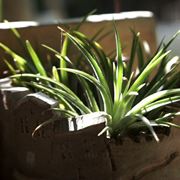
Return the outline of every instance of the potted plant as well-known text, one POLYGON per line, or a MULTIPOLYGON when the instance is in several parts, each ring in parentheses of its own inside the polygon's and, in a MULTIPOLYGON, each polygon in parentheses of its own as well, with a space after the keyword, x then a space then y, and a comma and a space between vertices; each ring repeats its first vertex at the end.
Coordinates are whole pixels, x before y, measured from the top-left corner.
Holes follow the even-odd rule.
MULTIPOLYGON (((167 149, 171 135, 166 136, 169 132, 171 126, 180 127, 171 121, 173 117, 179 115, 178 109, 173 107, 168 108, 165 106, 176 103, 180 100, 180 90, 178 87, 178 73, 179 59, 176 57, 170 58, 167 49, 171 42, 179 33, 179 32, 166 44, 153 55, 145 61, 142 46, 139 37, 139 33, 133 33, 133 37, 131 53, 128 60, 123 57, 119 35, 115 27, 116 52, 116 56, 108 57, 97 42, 89 40, 86 36, 78 31, 65 32, 62 28, 66 41, 71 41, 79 50, 83 56, 88 68, 87 70, 79 69, 74 62, 69 59, 66 53, 60 53, 48 47, 58 57, 65 67, 57 68, 53 67, 53 78, 49 78, 44 70, 31 45, 27 41, 27 47, 40 74, 25 73, 17 74, 10 77, 25 86, 31 87, 49 95, 59 102, 59 105, 54 109, 68 119, 66 123, 69 127, 66 131, 73 129, 74 133, 68 132, 57 134, 50 140, 53 145, 59 143, 59 147, 63 148, 64 140, 68 143, 65 146, 71 160, 66 164, 66 161, 56 163, 51 165, 59 165, 60 170, 70 174, 64 174, 63 179, 79 179, 98 179, 102 178, 107 179, 111 178, 116 179, 120 178, 125 179, 138 179, 142 178, 157 179, 160 175, 160 171, 157 172, 158 168, 165 166, 173 161, 178 155, 179 146, 176 151, 171 152, 164 150, 164 152, 168 152, 167 156, 162 153, 163 146, 167 149), (80 145, 77 141, 87 144, 87 140, 92 142, 90 150, 94 149, 89 159, 94 159, 87 166, 87 170, 83 170, 85 165, 80 161, 80 153, 76 151, 80 145), (82 91, 77 96, 67 84, 68 79, 61 81, 59 77, 68 77, 67 72, 74 74, 79 82, 78 86, 82 91), (92 131, 91 115, 104 118, 100 121, 100 126, 95 126, 92 131), (137 155, 139 160, 127 163, 130 166, 126 166, 127 155, 131 159, 134 153, 137 155), (96 162, 98 166, 104 164, 102 170, 93 174, 92 175, 96 162), (135 57, 137 53, 138 65, 134 67, 135 57), (151 77, 152 72, 158 66, 158 71, 151 77), (73 162, 71 168, 66 167, 69 162, 73 162), (155 144, 152 137, 156 140, 160 144, 155 144), (82 136, 86 136, 85 140, 81 141, 82 136), (160 160, 155 161, 157 156, 160 156, 160 160), (142 156, 143 148, 146 156, 142 156), (122 161, 124 153, 126 160, 122 161), (82 121, 89 124, 82 125, 82 121), (94 147, 98 147, 97 154, 94 147), (102 164, 98 163, 99 157, 102 164), (71 137, 74 141, 68 141, 71 137), (123 151, 127 149, 129 154, 123 151), (150 148, 150 155, 147 154, 150 148), (163 154, 163 158, 159 155, 163 154), (131 169, 131 173, 127 172, 131 169)), ((46 121, 42 122, 32 131, 27 130, 29 134, 33 133, 36 138, 36 133, 52 123, 58 122, 60 123, 65 122, 56 117, 46 121)), ((63 174, 50 166, 46 166, 50 168, 51 178, 56 178, 63 174), (53 177, 53 170, 55 174, 53 177)), ((165 175, 168 178, 174 179, 178 177, 178 173, 165 175)), ((22 108, 28 102, 22 100, 18 106, 22 108)), ((28 154, 30 161, 34 158, 34 154, 28 154)), ((43 177, 48 176, 45 171, 43 177)), ((176 171, 170 168, 169 172, 176 171)), ((23 63, 20 67, 27 65, 23 63)), ((16 113, 20 110, 17 107, 16 113)))
MULTIPOLYGON (((66 112, 67 108, 63 110, 60 107, 59 111, 62 110, 64 114, 68 116, 74 114, 75 115, 85 114, 102 111, 107 113, 109 118, 110 115, 113 120, 109 120, 111 125, 106 125, 111 136, 116 136, 124 129, 119 128, 120 123, 124 124, 123 120, 118 121, 121 117, 127 119, 130 115, 133 120, 129 122, 128 127, 131 123, 134 124, 139 118, 147 125, 148 121, 142 114, 148 113, 160 107, 179 101, 179 91, 178 87, 166 90, 169 87, 177 86, 178 79, 176 78, 178 74, 177 68, 179 61, 178 57, 171 58, 171 60, 167 61, 167 57, 170 52, 166 50, 172 40, 154 55, 148 62, 144 62, 142 58, 143 57, 141 45, 139 41, 139 33, 133 35, 134 36, 131 55, 127 65, 123 61, 119 36, 116 29, 116 42, 117 60, 110 60, 105 54, 101 48, 100 45, 95 42, 91 42, 86 36, 77 31, 73 31, 69 33, 65 32, 67 36, 81 52, 85 57, 85 59, 92 69, 92 75, 82 70, 78 70, 67 56, 54 50, 57 57, 66 64, 65 61, 69 63, 72 68, 59 68, 62 74, 64 71, 72 73, 78 76, 79 80, 85 89, 89 100, 87 105, 74 94, 71 90, 58 80, 58 76, 53 80, 47 77, 45 71, 43 70, 37 75, 23 73, 12 77, 15 78, 20 78, 23 83, 30 85, 54 96, 59 92, 67 103, 71 103, 78 109, 72 109, 66 112), (139 62, 138 70, 136 69, 136 75, 134 75, 133 65, 134 61, 136 48, 138 48, 139 62), (157 75, 151 80, 146 82, 150 74, 161 62, 162 62, 157 75), (90 86, 84 80, 91 82, 96 87, 97 91, 94 96, 90 86), (97 93, 100 100, 97 103, 96 99, 97 93), (53 87, 51 84, 47 84, 47 82, 55 85, 59 88, 53 87), (73 98, 80 101, 72 102, 73 98), (123 115, 118 115, 121 114, 118 110, 122 110, 123 115), (28 82, 25 81, 27 77, 28 82), (168 96, 172 97, 170 100, 168 96), (156 100, 158 101, 156 105, 156 100), (48 91, 52 90, 52 92, 48 91)), ((160 125, 171 125, 167 122, 164 122, 163 119, 159 120, 155 123, 161 122, 160 125)), ((157 137, 151 126, 148 126, 155 139, 158 141, 157 137)), ((170 115, 170 117, 176 115, 176 112, 170 115)), ((180 33, 178 32, 174 38, 180 33)), ((126 128, 126 126, 122 128, 126 128)))

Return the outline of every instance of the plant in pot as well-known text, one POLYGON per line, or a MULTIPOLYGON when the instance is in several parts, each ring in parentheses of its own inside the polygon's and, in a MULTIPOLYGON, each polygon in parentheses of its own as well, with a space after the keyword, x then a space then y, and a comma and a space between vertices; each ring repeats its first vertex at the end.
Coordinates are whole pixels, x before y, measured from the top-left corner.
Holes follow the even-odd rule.
MULTIPOLYGON (((47 110, 58 103, 50 100, 41 93, 29 94, 29 90, 28 92, 18 93, 22 95, 19 101, 15 97, 16 92, 10 92, 15 100, 13 105, 11 106, 13 110, 7 112, 7 117, 3 119, 7 125, 4 126, 9 133, 4 134, 5 143, 8 144, 4 150, 6 155, 10 158, 4 160, 10 164, 10 169, 15 169, 29 176, 43 176, 52 178, 57 177, 64 176, 72 165, 78 160, 71 159, 69 155, 72 150, 71 146, 77 146, 77 144, 70 143, 68 146, 69 140, 69 135, 63 139, 63 135, 55 144, 56 140, 49 138, 44 142, 41 136, 39 140, 36 136, 37 144, 31 136, 32 130, 40 123, 46 120, 47 118, 52 116, 51 111, 47 110), (53 152, 60 146, 68 152, 63 152, 49 153, 48 149, 54 145, 53 152), (69 157, 62 160, 67 164, 62 166, 63 162, 61 160, 57 162, 57 156, 69 157), (32 159, 29 163, 29 155, 31 160, 31 158, 35 157, 35 162, 32 166, 32 159), (39 151, 38 149, 42 149, 45 145, 45 154, 39 151), (13 136, 16 140, 12 143, 8 143, 13 136), (6 150, 8 146, 11 150, 10 153, 6 150), (49 114, 42 115, 46 110, 49 114), (51 157, 51 163, 47 163, 48 160, 51 157), (45 171, 48 169, 53 169, 53 171, 45 171), (55 104, 47 104, 52 101, 55 104), (11 111, 13 118, 10 117, 11 111), (56 157, 56 160, 50 156, 56 157), (41 160, 44 159, 45 163, 41 160), (39 164, 39 158, 41 161, 39 164)), ((22 45, 25 50, 25 57, 21 56, 4 44, 0 44, 1 48, 5 50, 12 58, 5 61, 12 74, 20 73, 28 73, 39 74, 43 77, 49 77, 49 79, 59 82, 60 81, 67 85, 70 84, 69 87, 74 91, 78 88, 74 88, 75 80, 77 79, 71 77, 67 80, 67 73, 59 73, 54 65, 53 65, 47 69, 52 69, 52 72, 47 71, 40 59, 37 53, 32 46, 29 41, 23 42, 20 35, 15 29, 12 29, 14 33, 22 45), (13 58, 14 62, 11 65, 13 58)), ((95 138, 101 126, 101 125, 89 132, 80 132, 85 133, 81 138, 78 134, 72 137, 76 140, 86 141, 89 142, 89 138, 93 141, 100 147, 98 153, 106 150, 105 149, 102 138, 95 138)), ((45 92, 58 101, 61 108, 66 106, 71 107, 67 103, 64 98, 55 94, 49 89, 49 92, 45 92)), ((66 178, 70 177, 70 179, 75 176, 79 172, 84 173, 84 169, 82 163, 76 167, 66 178)), ((33 88, 19 80, 13 80, 13 86, 28 86, 32 92, 37 92, 40 88, 33 88)), ((65 38, 60 54, 64 57, 67 53, 68 39, 65 38)), ((66 66, 66 61, 62 62, 64 58, 59 58, 62 60, 57 62, 62 67, 66 66)), ((57 113, 54 113, 58 108, 53 108, 53 118, 57 119, 57 113)), ((64 129, 60 128, 62 131, 67 133, 67 122, 66 120, 64 129)), ((9 92, 11 88, 8 89, 4 99, 9 99, 9 92)), ((100 31, 95 34, 93 38, 97 37, 101 39, 100 31)), ((58 133, 53 133, 59 128, 53 128, 52 133, 54 137, 58 133)), ((93 123, 91 119, 89 126, 95 123, 99 123, 96 119, 93 123)), ((89 148, 88 142, 81 149, 89 148)), ((89 164, 94 161, 94 158, 90 158, 89 164)), ((90 175, 92 173, 88 173, 89 179, 92 179, 90 175)), ((65 108, 63 112, 69 112, 65 108)), ((7 174, 5 174, 5 178, 9 178, 7 174)), ((63 124, 61 120, 59 124, 63 124)), ((76 154, 76 151, 71 152, 76 154)), ((77 156, 80 160, 81 157, 77 156)), ((70 114, 74 116, 76 114, 70 114)), ((92 146, 92 152, 94 147, 92 146)), ((104 157, 99 159, 105 159, 104 157)), ((87 160, 85 164, 88 164, 87 160)), ((102 174, 103 171, 99 172, 102 174)), ((95 170, 93 170, 96 175, 95 170)))
MULTIPOLYGON (((74 122, 74 131, 82 128, 78 123, 79 118, 85 121, 84 127, 92 125, 90 116, 105 117, 105 126, 97 135, 101 136, 104 132, 111 140, 106 140, 109 154, 111 162, 112 170, 115 174, 116 178, 135 179, 146 178, 146 174, 163 166, 163 163, 156 163, 149 161, 152 167, 141 167, 142 171, 136 172, 137 168, 136 165, 129 176, 127 172, 119 172, 125 162, 121 162, 120 156, 114 157, 113 153, 117 152, 113 150, 114 146, 122 153, 121 150, 124 145, 127 146, 127 137, 133 140, 141 142, 143 138, 143 145, 147 151, 149 147, 155 146, 152 142, 148 144, 148 139, 152 137, 159 143, 159 134, 167 134, 167 131, 171 126, 178 127, 171 119, 179 115, 179 109, 175 107, 180 100, 180 89, 178 86, 179 81, 178 77, 179 57, 170 57, 170 51, 166 51, 172 41, 179 33, 179 32, 166 44, 158 48, 157 52, 145 60, 142 45, 139 37, 139 33, 133 33, 131 53, 129 59, 124 59, 121 48, 121 44, 118 32, 115 27, 116 56, 108 57, 101 47, 97 42, 90 40, 83 34, 77 31, 66 32, 60 28, 68 41, 72 42, 82 54, 83 58, 81 61, 85 61, 89 70, 83 70, 74 64, 75 61, 70 59, 66 54, 60 53, 50 48, 66 67, 54 68, 54 72, 55 78, 51 78, 42 73, 37 74, 27 73, 16 74, 10 77, 26 86, 35 88, 47 94, 60 102, 56 109, 61 115, 69 119, 68 123, 74 122), (79 86, 81 91, 78 95, 74 93, 70 86, 59 78, 60 72, 61 74, 73 73, 79 82, 79 86), (155 69, 156 71, 152 77, 152 73, 155 69), (135 61, 137 55, 138 62, 135 61), (173 106, 168 106, 172 104, 176 104, 173 106), (117 142, 121 144, 118 146, 117 142)), ((33 135, 42 128, 55 120, 51 119, 42 123, 33 131, 33 135)), ((178 176, 170 174, 168 178, 173 178, 178 176)), ((164 161, 165 166, 172 159, 164 161)), ((156 147, 152 154, 156 154, 156 147)), ((29 45, 29 51, 33 52, 29 45)), ((102 177, 93 176, 97 179, 102 177)), ((39 65, 39 59, 36 63, 39 65)), ((136 147, 140 147, 137 143, 136 147)), ((134 151, 130 153, 138 153, 134 151)), ((145 164, 141 162, 141 166, 145 164)), ((65 43, 64 47, 68 46, 65 43)), ((159 147, 158 143, 156 146, 159 147)))
MULTIPOLYGON (((117 56, 112 60, 108 57, 105 54, 97 42, 92 42, 84 35, 77 31, 73 31, 70 33, 65 33, 66 35, 82 53, 85 57, 84 60, 86 60, 93 72, 89 73, 78 69, 68 57, 61 54, 56 51, 56 56, 62 61, 67 61, 72 68, 58 68, 62 72, 64 71, 76 74, 80 82, 85 89, 86 96, 89 98, 84 102, 77 97, 73 92, 66 88, 63 83, 57 81, 57 77, 55 81, 42 75, 26 74, 14 75, 13 78, 20 78, 25 83, 46 92, 51 89, 54 94, 59 92, 68 103, 72 103, 76 108, 70 110, 66 113, 67 109, 63 110, 66 116, 69 113, 79 115, 102 111, 106 113, 110 117, 111 115, 110 125, 106 125, 111 136, 123 134, 122 127, 126 129, 129 126, 140 121, 140 125, 143 121, 149 128, 156 140, 158 140, 150 124, 148 125, 148 120, 143 115, 149 113, 171 103, 179 101, 179 87, 174 88, 173 86, 177 86, 179 80, 177 77, 179 73, 178 71, 179 61, 178 57, 174 57, 169 60, 168 57, 170 51, 165 52, 172 40, 160 50, 155 53, 155 55, 145 62, 143 58, 143 54, 141 45, 139 41, 139 33, 135 34, 134 35, 131 54, 127 64, 123 60, 121 49, 120 39, 116 30, 116 46, 117 56), (139 66, 133 71, 133 65, 136 53, 136 49, 138 49, 139 66), (153 79, 147 80, 152 72, 161 62, 159 69, 153 79), (93 83, 97 92, 92 91, 91 86, 87 82, 93 83), (26 78, 31 78, 31 82, 25 82, 26 78), (55 84, 58 88, 51 87, 51 84, 55 84), (132 119, 124 122, 123 118, 132 119), (80 101, 72 102, 73 98, 80 101), (45 85, 44 81, 50 83, 50 84, 45 85)), ((166 126, 171 123, 158 119, 154 125, 164 125, 166 126)), ((178 113, 168 114, 168 117, 178 115, 178 113)), ((163 114, 166 118, 167 121, 167 115, 163 114)), ((173 39, 177 36, 178 32, 173 39)))

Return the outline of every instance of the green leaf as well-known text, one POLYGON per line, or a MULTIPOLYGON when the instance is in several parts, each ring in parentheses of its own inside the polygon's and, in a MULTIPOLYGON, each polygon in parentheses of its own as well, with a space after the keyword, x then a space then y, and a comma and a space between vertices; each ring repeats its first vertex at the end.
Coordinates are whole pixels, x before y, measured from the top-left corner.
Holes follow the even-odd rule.
POLYGON ((100 110, 98 106, 97 102, 92 91, 91 90, 89 85, 84 79, 79 77, 80 78, 78 78, 81 84, 85 90, 85 92, 87 99, 87 103, 92 111, 95 112, 101 111, 100 110))
POLYGON ((91 66, 96 77, 100 82, 102 84, 106 91, 106 93, 108 96, 108 98, 105 98, 105 106, 109 106, 107 107, 109 108, 105 107, 105 108, 109 113, 111 112, 112 114, 112 100, 110 90, 108 86, 108 84, 104 76, 103 72, 98 63, 94 57, 90 52, 88 47, 89 45, 84 44, 84 42, 80 39, 75 37, 68 33, 65 34, 67 34, 69 38, 73 43, 82 53, 85 57, 87 61, 90 65, 91 66))
POLYGON ((19 32, 14 28, 10 25, 9 21, 5 20, 4 19, 4 24, 5 22, 8 26, 9 24, 10 29, 16 37, 16 38, 21 39, 21 36, 19 32))
MULTIPOLYGON (((36 127, 32 133, 32 137, 34 137, 37 132, 44 127, 50 124, 55 122, 56 121, 60 121, 60 117, 59 119, 57 115, 56 116, 54 115, 51 119, 47 120, 36 127)), ((67 116, 68 118, 69 112, 65 111, 67 110, 62 110, 61 113, 62 114, 63 114, 65 118, 67 116)))
POLYGON ((132 91, 136 91, 139 86, 144 83, 146 79, 150 74, 157 66, 163 59, 166 56, 171 52, 169 51, 159 56, 155 56, 145 68, 137 78, 129 90, 129 92, 132 91))
POLYGON ((121 93, 122 93, 122 89, 123 75, 123 68, 122 53, 120 40, 119 33, 118 34, 115 24, 114 27, 115 34, 116 48, 116 54, 117 62, 116 73, 115 80, 114 84, 115 82, 114 93, 114 99, 115 103, 119 101, 121 93))
POLYGON ((164 123, 172 127, 179 128, 180 128, 180 125, 178 125, 174 123, 170 122, 168 122, 164 123))
POLYGON ((26 43, 27 49, 34 63, 34 65, 36 68, 39 74, 41 74, 43 76, 47 77, 46 71, 43 66, 38 56, 32 46, 28 40, 26 40, 26 43))
POLYGON ((135 116, 139 117, 142 121, 148 128, 154 137, 157 142, 159 142, 159 139, 152 126, 149 120, 144 116, 138 114, 138 115, 135 116))
POLYGON ((112 128, 112 137, 117 137, 119 134, 119 136, 123 136, 127 131, 128 127, 130 127, 135 121, 136 123, 137 117, 133 115, 131 116, 126 116, 122 117, 120 121, 113 121, 113 118, 112 121, 112 125, 109 127, 112 128))
MULTIPOLYGON (((67 62, 62 58, 61 57, 63 57, 67 56, 69 44, 69 41, 68 36, 65 36, 61 51, 60 55, 61 55, 60 58, 60 68, 66 68, 67 66, 67 62)), ((63 71, 60 72, 61 76, 61 80, 64 84, 68 84, 68 76, 67 72, 63 71)))
POLYGON ((111 76, 112 72, 112 65, 111 60, 107 57, 99 43, 96 42, 88 39, 85 35, 79 32, 74 31, 73 30, 72 35, 76 37, 84 43, 85 47, 87 47, 89 53, 97 62, 97 63, 105 77, 107 81, 107 83, 110 83, 112 80, 111 76))
POLYGON ((139 113, 141 110, 142 109, 151 103, 152 103, 161 98, 162 98, 166 97, 171 96, 171 97, 176 95, 179 94, 180 94, 180 88, 176 88, 178 89, 173 89, 160 91, 155 93, 151 95, 150 95, 142 100, 131 109, 126 115, 126 116, 130 116, 128 115, 139 113))
POLYGON ((134 31, 132 31, 133 35, 133 40, 131 50, 130 58, 128 63, 127 76, 128 80, 130 76, 132 72, 132 70, 133 64, 135 60, 136 51, 138 46, 138 43, 140 34, 139 31, 136 35, 134 31))
POLYGON ((76 113, 76 111, 69 102, 65 99, 64 98, 63 96, 57 93, 50 88, 45 85, 41 84, 36 83, 38 82, 20 81, 25 85, 29 85, 35 88, 39 91, 39 90, 49 95, 55 99, 59 101, 58 102, 61 104, 63 104, 63 105, 66 109, 71 111, 75 113, 76 113))
POLYGON ((55 81, 60 82, 59 74, 56 67, 54 65, 52 68, 52 76, 54 77, 52 77, 55 81))
POLYGON ((180 31, 180 30, 178 30, 169 41, 164 47, 165 51, 177 37, 178 35, 179 37, 180 31))
POLYGON ((180 112, 174 112, 176 113, 172 112, 174 113, 167 113, 162 117, 160 117, 156 119, 155 120, 156 123, 162 123, 170 121, 170 120, 176 116, 180 116, 180 112))
POLYGON ((166 98, 156 101, 153 103, 149 104, 142 109, 141 113, 143 114, 151 111, 155 109, 157 109, 164 106, 177 102, 179 102, 180 100, 180 95, 178 96, 174 96, 166 98))
POLYGON ((82 25, 83 25, 89 16, 94 14, 97 10, 95 9, 91 11, 86 15, 84 16, 80 23, 79 22, 77 26, 75 26, 74 30, 79 30, 82 25))
POLYGON ((138 42, 137 49, 138 62, 138 66, 141 73, 141 69, 144 67, 145 61, 144 63, 144 58, 143 49, 139 38, 138 40, 137 44, 138 42))
MULTIPOLYGON (((78 96, 74 94, 74 95, 68 93, 69 91, 68 92, 58 88, 52 87, 47 87, 49 88, 56 93, 58 93, 60 95, 71 104, 74 106, 83 114, 91 113, 91 110, 80 100, 78 96)), ((45 85, 41 86, 43 85, 36 85, 37 88, 39 86, 40 89, 44 87, 42 86, 46 87, 45 85)))
POLYGON ((61 96, 71 104, 72 104, 78 108, 83 114, 90 113, 91 111, 79 98, 79 97, 66 86, 62 83, 58 82, 55 81, 50 78, 38 75, 28 74, 21 74, 19 75, 14 75, 10 77, 13 78, 34 78, 40 80, 45 80, 46 84, 48 81, 48 85, 43 84, 39 84, 35 82, 31 82, 32 85, 41 90, 43 90, 49 92, 49 88, 53 93, 54 94, 58 93, 59 97, 61 94, 61 96), (56 87, 57 88, 49 86, 50 83, 54 84, 56 87))
POLYGON ((29 69, 28 65, 26 60, 17 54, 5 45, 2 43, 0 43, 0 47, 5 50, 5 52, 12 56, 13 59, 18 69, 19 70, 23 72, 26 71, 30 70, 29 69))
POLYGON ((67 68, 63 68, 63 69, 61 68, 60 70, 65 70, 65 71, 73 73, 84 78, 89 81, 93 84, 98 88, 104 103, 104 111, 107 112, 108 110, 108 114, 112 114, 111 108, 110 104, 107 103, 111 103, 109 101, 109 97, 104 86, 94 77, 91 75, 80 70, 67 68))
POLYGON ((61 116, 70 117, 75 117, 79 115, 76 113, 76 112, 65 109, 56 108, 52 108, 53 111, 55 111, 59 112, 61 116))
POLYGON ((4 60, 5 63, 9 69, 12 74, 16 74, 16 71, 12 65, 6 60, 4 60))
POLYGON ((56 54, 59 54, 59 52, 53 48, 44 44, 41 45, 50 51, 56 54))
MULTIPOLYGON (((95 98, 89 86, 84 79, 79 76, 77 76, 77 77, 85 91, 86 96, 87 100, 87 103, 90 107, 93 112, 98 111, 99 111, 99 108, 95 98)), ((61 58, 61 59, 63 58, 64 60, 65 61, 70 64, 71 67, 72 65, 72 68, 76 69, 76 68, 71 60, 66 56, 64 57, 60 55, 57 54, 57 56, 56 54, 57 58, 61 58)), ((59 70, 61 70, 60 68, 59 70)))

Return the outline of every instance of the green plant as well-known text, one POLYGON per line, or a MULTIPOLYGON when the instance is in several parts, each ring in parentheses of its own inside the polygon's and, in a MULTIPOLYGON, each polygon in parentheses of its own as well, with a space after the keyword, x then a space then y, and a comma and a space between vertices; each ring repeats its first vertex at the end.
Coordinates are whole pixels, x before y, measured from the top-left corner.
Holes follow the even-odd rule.
MULTIPOLYGON (((66 68, 67 66, 67 61, 60 57, 62 56, 67 56, 68 52, 68 49, 70 49, 72 44, 70 44, 69 40, 66 36, 60 45, 61 49, 61 53, 56 50, 43 44, 42 46, 43 46, 47 49, 54 52, 56 54, 60 54, 59 58, 55 57, 54 56, 54 60, 48 63, 48 57, 44 60, 46 61, 41 61, 42 58, 36 49, 35 50, 29 41, 30 40, 24 40, 21 36, 21 35, 16 29, 11 27, 11 26, 7 20, 3 20, 5 24, 9 25, 11 31, 16 38, 25 54, 21 55, 20 55, 3 43, 0 43, 0 48, 2 48, 5 52, 11 56, 11 58, 9 59, 4 59, 4 61, 7 66, 8 67, 11 74, 24 73, 26 73, 39 74, 43 76, 47 76, 58 81, 60 81, 67 85, 68 85, 69 82, 70 84, 67 72, 61 71, 63 72, 59 72, 58 73, 57 68, 66 68)), ((99 29, 95 35, 91 38, 94 39, 100 39, 108 35, 109 31, 104 34, 102 33, 103 29, 99 29)), ((78 30, 87 18, 87 17, 95 12, 95 10, 94 10, 88 14, 84 17, 80 23, 73 28, 74 30, 78 30)), ((71 28, 67 26, 66 28, 70 30, 71 32, 71 28)), ((79 62, 78 60, 77 63, 79 62)), ((17 80, 16 83, 17 85, 17 80)))
MULTIPOLYGON (((56 57, 65 62, 68 63, 68 67, 58 68, 53 69, 54 78, 48 77, 43 73, 36 74, 28 73, 17 74, 12 76, 13 79, 19 80, 25 85, 31 86, 52 96, 61 102, 59 108, 56 109, 63 115, 67 117, 77 117, 77 116, 94 112, 105 112, 107 120, 106 128, 102 130, 101 135, 105 130, 112 137, 122 136, 127 133, 129 129, 141 129, 145 127, 149 130, 157 141, 159 140, 153 127, 163 126, 168 127, 172 126, 179 127, 171 122, 172 117, 180 114, 177 109, 170 108, 168 110, 164 108, 168 105, 180 101, 180 89, 177 85, 179 74, 178 68, 179 64, 179 59, 176 57, 170 58, 170 53, 167 49, 173 40, 180 32, 180 31, 166 44, 159 48, 153 56, 146 60, 145 59, 142 46, 139 37, 140 33, 133 32, 133 38, 131 52, 129 60, 128 62, 123 61, 120 38, 116 28, 115 28, 116 53, 116 57, 112 58, 108 57, 101 47, 96 41, 88 39, 85 35, 78 31, 74 30, 67 32, 60 28, 60 29, 64 34, 66 40, 70 41, 74 44, 84 57, 84 58, 80 60, 85 60, 90 70, 89 72, 80 69, 74 64, 75 60, 70 60, 67 55, 61 52, 58 52, 50 48, 55 54, 56 57), (71 73, 75 75, 79 82, 83 93, 83 98, 80 97, 68 87, 67 83, 59 80, 57 76, 59 70, 61 72, 71 73), (134 65, 136 54, 138 58, 138 64, 134 69, 134 65), (152 78, 152 72, 157 69, 157 71, 152 78)), ((41 72, 41 64, 39 67, 37 59, 29 43, 28 42, 27 46, 30 53, 36 61, 34 61, 36 68, 40 67, 37 71, 41 72)), ((62 50, 67 48, 65 43, 65 46, 62 50)))

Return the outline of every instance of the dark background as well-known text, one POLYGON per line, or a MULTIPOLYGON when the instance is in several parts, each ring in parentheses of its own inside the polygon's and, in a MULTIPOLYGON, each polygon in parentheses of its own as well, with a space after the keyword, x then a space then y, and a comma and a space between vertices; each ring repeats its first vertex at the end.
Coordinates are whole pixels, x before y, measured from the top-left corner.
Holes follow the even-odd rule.
MULTIPOLYGON (((163 37, 167 37, 166 39, 170 38, 178 30, 180 30, 180 0, 12 0, 0 0, 0 20, 6 19, 10 21, 38 21, 43 23, 47 23, 58 22, 61 20, 69 18, 81 17, 86 15, 92 10, 97 9, 96 14, 109 13, 115 13, 127 11, 135 11, 139 10, 143 11, 145 10, 153 12, 157 23, 156 27, 157 37, 159 43, 163 37)), ((180 38, 178 38, 174 44, 175 54, 180 54, 180 38)))
POLYGON ((9 21, 26 20, 32 20, 43 19, 43 17, 48 20, 52 19, 61 18, 67 18, 80 17, 85 15, 94 9, 97 9, 96 14, 109 13, 128 11, 145 10, 152 11, 155 15, 158 20, 163 21, 174 21, 180 19, 180 0, 12 0, 0 0, 1 4, 2 4, 1 9, 2 19, 8 19, 9 21))

